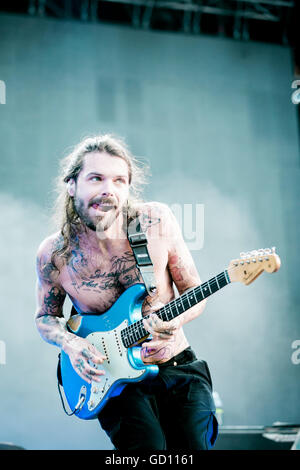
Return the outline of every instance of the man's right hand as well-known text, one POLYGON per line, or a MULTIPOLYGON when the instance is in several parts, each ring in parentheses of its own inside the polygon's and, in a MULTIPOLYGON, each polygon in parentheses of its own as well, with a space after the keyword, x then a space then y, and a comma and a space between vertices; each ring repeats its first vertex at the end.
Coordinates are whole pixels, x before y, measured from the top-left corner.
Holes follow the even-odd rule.
POLYGON ((74 369, 82 379, 88 382, 89 384, 93 381, 101 382, 101 376, 105 375, 105 370, 97 368, 97 365, 102 364, 107 358, 90 343, 85 339, 72 334, 66 336, 62 346, 63 351, 68 355, 74 369))

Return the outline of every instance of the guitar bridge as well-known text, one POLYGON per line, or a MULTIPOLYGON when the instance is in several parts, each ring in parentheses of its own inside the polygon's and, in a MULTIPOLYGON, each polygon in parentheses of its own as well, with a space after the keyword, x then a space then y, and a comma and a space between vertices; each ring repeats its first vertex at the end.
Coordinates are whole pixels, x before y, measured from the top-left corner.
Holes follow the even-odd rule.
POLYGON ((107 346, 106 348, 106 344, 103 336, 101 339, 101 340, 103 352, 106 357, 106 360, 109 365, 110 363, 110 361, 107 346))

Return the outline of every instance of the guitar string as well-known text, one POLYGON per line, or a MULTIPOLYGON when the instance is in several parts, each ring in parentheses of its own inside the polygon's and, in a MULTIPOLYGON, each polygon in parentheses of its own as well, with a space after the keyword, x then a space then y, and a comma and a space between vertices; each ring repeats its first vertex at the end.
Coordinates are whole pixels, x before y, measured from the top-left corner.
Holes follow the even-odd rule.
MULTIPOLYGON (((226 284, 223 285, 216 290, 219 290, 229 284, 228 280, 227 282, 226 271, 224 271, 213 278, 196 287, 191 291, 187 293, 183 294, 178 298, 171 301, 163 307, 157 311, 157 313, 166 314, 168 319, 167 312, 172 314, 176 307, 177 313, 175 317, 192 307, 206 298, 201 290, 209 288, 212 282, 216 283, 216 279, 219 281, 226 280, 226 284), (199 301, 196 296, 196 301, 192 306, 189 299, 195 298, 195 294, 199 294, 200 292, 203 298, 199 301), (184 301, 188 302, 189 307, 181 312, 180 313, 178 307, 185 302, 184 301)), ((143 324, 143 319, 142 319, 123 329, 120 336, 124 336, 125 333, 122 334, 125 330, 129 335, 134 337, 137 333, 143 334, 145 331, 146 335, 148 332, 144 329, 143 324)), ((209 293, 209 295, 216 292, 216 291, 209 293)), ((137 340, 140 338, 135 338, 133 339, 137 340)), ((149 318, 149 315, 144 318, 149 318)))
MULTIPOLYGON (((177 311, 177 315, 175 315, 172 319, 182 313, 211 295, 227 285, 232 282, 227 280, 228 276, 226 274, 236 269, 237 266, 232 266, 200 285, 195 287, 193 290, 188 293, 182 295, 178 298, 171 301, 165 306, 158 310, 157 313, 165 314, 169 313, 173 313, 175 307, 177 311), (210 288, 212 283, 217 281, 221 281, 221 278, 226 280, 226 284, 221 286, 221 288, 218 284, 218 289, 212 293, 210 288), (199 293, 200 292, 203 298, 199 301, 197 298, 197 302, 191 306, 188 297, 192 300, 192 296, 199 293), (190 306, 182 311, 178 313, 178 307, 186 300, 190 306), (207 289, 207 286, 210 291, 209 295, 205 297, 201 289, 207 289)), ((143 326, 143 319, 142 319, 126 327, 121 333, 122 339, 124 335, 124 331, 128 332, 128 336, 133 336, 139 333, 143 335, 144 333, 149 334, 143 326)), ((149 319, 149 315, 143 318, 149 319)), ((137 342, 141 338, 135 338, 137 342)), ((245 261, 248 265, 247 260, 245 261)), ((251 262, 251 258, 249 261, 251 262)), ((268 260, 267 258, 264 259, 268 260)), ((167 317, 168 320, 168 314, 167 317)))
MULTIPOLYGON (((193 306, 189 300, 190 299, 195 298, 195 294, 201 293, 203 301, 205 297, 201 289, 206 289, 209 285, 209 283, 217 279, 221 282, 221 278, 226 280, 226 284, 219 288, 225 287, 228 283, 226 276, 226 272, 224 271, 208 281, 196 287, 191 291, 183 295, 178 298, 171 301, 165 306, 158 310, 157 313, 166 314, 174 311, 174 307, 176 307, 177 315, 190 308, 200 302, 196 296, 196 301, 193 306), (185 301, 187 301, 189 306, 188 308, 183 310, 182 312, 178 313, 178 307, 185 301)), ((129 335, 134 337, 138 333, 147 333, 142 324, 143 319, 142 319, 130 325, 124 329, 129 335)), ((143 318, 149 318, 149 315, 143 318)), ((139 338, 133 338, 137 340, 139 338)))

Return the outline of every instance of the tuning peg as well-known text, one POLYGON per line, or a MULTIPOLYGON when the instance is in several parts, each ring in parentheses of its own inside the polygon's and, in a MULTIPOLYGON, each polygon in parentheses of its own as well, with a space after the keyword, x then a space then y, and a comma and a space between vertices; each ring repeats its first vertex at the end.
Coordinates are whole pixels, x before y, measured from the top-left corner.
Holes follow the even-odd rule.
POLYGON ((251 252, 241 252, 240 254, 240 258, 245 259, 249 259, 251 256, 251 252))
POLYGON ((262 256, 262 252, 261 249, 259 250, 252 250, 250 253, 250 257, 253 258, 254 261, 257 257, 262 256))

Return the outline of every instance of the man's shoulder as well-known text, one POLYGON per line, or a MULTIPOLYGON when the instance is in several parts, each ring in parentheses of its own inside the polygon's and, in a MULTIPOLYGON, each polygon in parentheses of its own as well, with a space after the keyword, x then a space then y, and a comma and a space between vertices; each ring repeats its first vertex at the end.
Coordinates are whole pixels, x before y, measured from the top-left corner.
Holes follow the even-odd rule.
POLYGON ((158 232, 160 237, 167 238, 171 236, 173 229, 174 224, 173 219, 174 215, 170 207, 165 203, 154 201, 142 202, 139 206, 137 212, 141 223, 144 230, 148 230, 147 231, 150 236, 152 232, 154 236, 157 236, 158 232))
POLYGON ((36 262, 37 274, 40 281, 47 283, 55 283, 58 287, 59 283, 59 270, 61 266, 60 264, 57 264, 57 260, 53 261, 53 254, 60 246, 61 248, 62 238, 59 232, 57 232, 46 237, 40 244, 37 251, 36 262))
POLYGON ((145 214, 149 216, 158 217, 165 217, 169 215, 171 211, 171 210, 167 204, 157 201, 147 201, 139 204, 135 206, 135 207, 137 211, 138 215, 145 214))
POLYGON ((42 241, 39 245, 37 251, 37 255, 38 257, 42 257, 47 259, 50 260, 52 255, 54 251, 60 247, 62 242, 62 237, 60 233, 61 232, 56 232, 43 239, 42 241))

